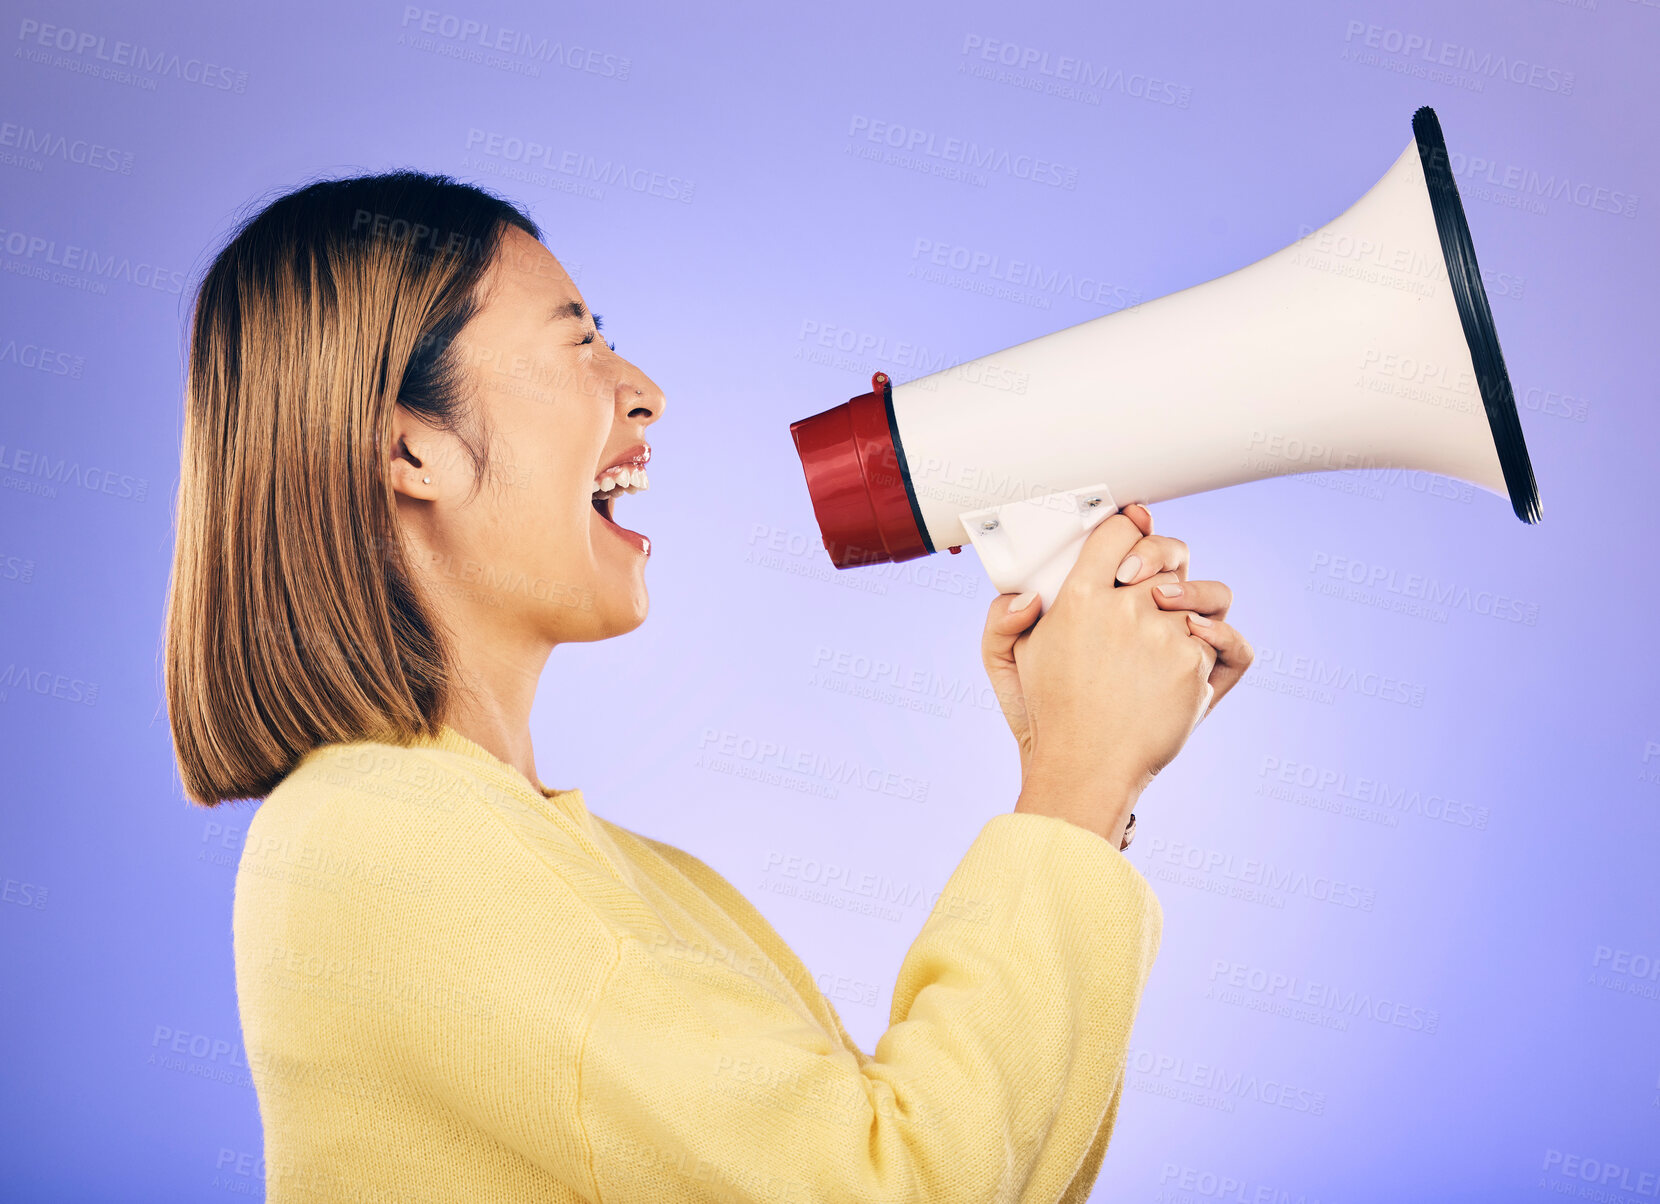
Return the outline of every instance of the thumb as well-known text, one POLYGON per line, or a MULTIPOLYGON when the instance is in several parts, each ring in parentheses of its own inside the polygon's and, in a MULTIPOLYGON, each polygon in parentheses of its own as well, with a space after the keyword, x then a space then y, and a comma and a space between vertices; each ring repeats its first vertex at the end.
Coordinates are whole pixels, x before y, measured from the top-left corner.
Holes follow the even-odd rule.
POLYGON ((1005 717, 1021 746, 1023 771, 1029 745, 1022 733, 1029 729, 1029 719, 1014 652, 1017 643, 1037 620, 1041 609, 1036 592, 1031 591, 1019 595, 1001 594, 992 600, 982 641, 982 657, 983 665, 1005 717))
POLYGON ((1034 590, 1017 595, 1002 594, 993 599, 988 615, 983 638, 983 653, 989 665, 993 660, 1012 662, 1012 649, 1017 638, 1032 626, 1039 616, 1038 595, 1034 590))
POLYGON ((1036 604, 1040 598, 1036 591, 1027 591, 1017 595, 1000 595, 993 603, 993 621, 1000 632, 1006 632, 1013 636, 1028 630, 1040 614, 1040 609, 1036 604))

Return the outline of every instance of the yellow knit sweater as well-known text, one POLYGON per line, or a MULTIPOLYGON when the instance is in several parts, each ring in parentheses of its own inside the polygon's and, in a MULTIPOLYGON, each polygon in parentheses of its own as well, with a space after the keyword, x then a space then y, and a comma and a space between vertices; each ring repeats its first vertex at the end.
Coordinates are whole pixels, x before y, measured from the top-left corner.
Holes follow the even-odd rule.
POLYGON ((253 819, 236 880, 233 941, 243 1031, 264 1127, 267 1201, 602 1201, 1082 1201, 1089 1195, 1116 1117, 1132 1020, 1159 943, 1163 914, 1147 881, 1109 841, 1060 819, 1007 812, 988 820, 945 885, 900 969, 888 1028, 869 1055, 858 1049, 811 975, 755 907, 699 859, 590 814, 580 791, 542 788, 449 727, 408 747, 370 742, 317 748, 266 798, 253 819))

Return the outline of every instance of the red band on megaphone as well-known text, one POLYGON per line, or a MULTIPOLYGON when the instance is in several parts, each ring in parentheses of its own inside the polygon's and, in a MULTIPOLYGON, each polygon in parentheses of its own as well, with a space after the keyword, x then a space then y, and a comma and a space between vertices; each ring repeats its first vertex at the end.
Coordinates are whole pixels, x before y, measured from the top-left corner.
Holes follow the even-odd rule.
POLYGON ((872 377, 873 392, 855 397, 843 404, 791 424, 791 432, 804 469, 809 492, 826 550, 837 568, 911 559, 929 554, 934 550, 924 533, 912 498, 902 450, 896 445, 891 416, 891 381, 880 371, 872 377))

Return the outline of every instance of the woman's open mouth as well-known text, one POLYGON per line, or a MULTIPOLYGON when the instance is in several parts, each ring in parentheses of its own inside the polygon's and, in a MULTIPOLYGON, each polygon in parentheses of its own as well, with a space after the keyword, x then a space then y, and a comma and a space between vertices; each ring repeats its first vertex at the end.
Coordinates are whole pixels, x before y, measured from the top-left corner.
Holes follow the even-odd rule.
POLYGON ((609 529, 619 534, 648 555, 650 551, 650 541, 645 535, 620 526, 613 517, 615 500, 624 494, 642 492, 650 487, 644 466, 647 454, 603 470, 595 479, 595 488, 590 503, 609 529))

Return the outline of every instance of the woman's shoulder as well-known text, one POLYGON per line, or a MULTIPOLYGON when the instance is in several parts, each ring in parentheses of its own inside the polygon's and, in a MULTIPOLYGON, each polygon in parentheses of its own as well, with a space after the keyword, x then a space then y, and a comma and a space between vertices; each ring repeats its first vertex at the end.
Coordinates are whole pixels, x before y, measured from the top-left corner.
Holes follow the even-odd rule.
POLYGON ((594 821, 631 864, 653 871, 652 876, 661 882, 665 877, 678 878, 724 904, 739 893, 718 871, 695 855, 668 842, 650 837, 597 814, 593 814, 594 821))
POLYGON ((439 750, 372 740, 322 745, 308 752, 262 802, 254 820, 267 828, 314 828, 359 818, 419 827, 444 817, 465 820, 501 803, 501 790, 469 770, 464 760, 439 750))
POLYGON ((261 803, 250 823, 244 865, 252 855, 371 860, 413 867, 425 873, 470 874, 481 858, 510 863, 534 859, 553 866, 587 859, 579 840, 527 784, 521 790, 472 758, 438 747, 367 740, 319 746, 304 756, 261 803))
POLYGON ((598 873, 582 874, 579 851, 525 799, 492 784, 488 768, 475 773, 466 762, 440 751, 363 741, 314 749, 265 799, 250 824, 236 879, 233 924, 239 1000, 251 1041, 316 1041, 355 1059, 369 1054, 365 1041, 391 1040, 402 1050, 430 1040, 433 1027, 446 1018, 494 1024, 521 1015, 530 989, 569 999, 573 1016, 610 969, 618 942, 605 917, 598 873))
POLYGON ((497 908, 598 930, 616 879, 527 785, 522 793, 494 780, 487 766, 476 772, 467 759, 438 750, 366 741, 320 747, 306 756, 264 800, 252 818, 238 868, 235 902, 239 925, 255 925, 272 916, 332 941, 356 925, 402 931, 417 920, 438 932, 467 915, 474 930, 497 908))

